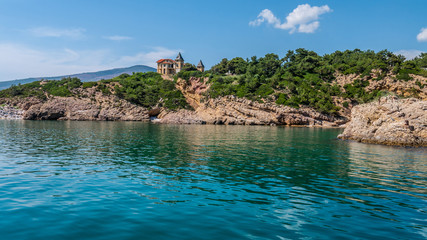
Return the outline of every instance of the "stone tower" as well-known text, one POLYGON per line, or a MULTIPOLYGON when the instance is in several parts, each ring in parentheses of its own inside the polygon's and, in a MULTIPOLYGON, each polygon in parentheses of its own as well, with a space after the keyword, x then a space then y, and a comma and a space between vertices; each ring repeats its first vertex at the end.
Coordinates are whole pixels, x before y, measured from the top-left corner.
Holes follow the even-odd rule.
POLYGON ((175 60, 176 64, 175 71, 176 69, 176 73, 180 72, 184 65, 184 60, 180 52, 179 53, 176 58, 175 60))
POLYGON ((202 60, 200 60, 197 66, 197 70, 201 72, 204 72, 204 66, 202 60))

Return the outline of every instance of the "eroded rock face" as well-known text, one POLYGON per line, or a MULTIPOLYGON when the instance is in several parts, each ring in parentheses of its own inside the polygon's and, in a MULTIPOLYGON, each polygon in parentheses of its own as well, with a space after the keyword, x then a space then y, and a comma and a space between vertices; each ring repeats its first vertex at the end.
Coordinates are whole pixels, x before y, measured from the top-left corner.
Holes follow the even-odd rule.
POLYGON ((188 102, 196 111, 180 111, 163 114, 159 116, 160 122, 167 123, 194 123, 188 119, 193 119, 197 122, 212 124, 243 125, 299 125, 336 127, 347 122, 346 118, 330 116, 322 114, 310 108, 303 108, 297 109, 285 106, 280 106, 273 103, 260 103, 246 99, 233 96, 220 97, 213 99, 204 98, 203 93, 209 89, 209 86, 205 84, 203 80, 195 78, 191 78, 188 82, 184 80, 178 80, 177 86, 186 98, 188 102))
POLYGON ((142 121, 149 120, 149 112, 146 108, 136 105, 112 95, 104 95, 94 89, 80 89, 80 92, 75 94, 85 97, 51 97, 46 100, 42 100, 35 98, 25 98, 3 99, 0 102, 13 106, 21 110, 21 118, 27 120, 66 120, 89 121, 97 120, 112 121, 142 121))
POLYGON ((337 138, 354 140, 362 142, 392 145, 413 146, 427 146, 427 101, 419 100, 414 98, 404 99, 400 99, 391 96, 384 97, 375 102, 356 106, 352 110, 352 116, 351 121, 342 134, 337 138))
POLYGON ((199 116, 196 112, 188 110, 177 110, 179 111, 168 112, 164 111, 159 114, 158 116, 159 120, 160 123, 179 124, 206 124, 206 121, 199 116))
POLYGON ((22 119, 22 114, 23 116, 24 111, 20 109, 18 109, 14 107, 6 105, 2 105, 4 106, 0 106, 0 119, 22 119))
POLYGON ((355 74, 351 74, 345 75, 337 73, 334 74, 335 78, 334 83, 338 84, 344 90, 343 86, 346 84, 352 84, 356 79, 360 79, 364 81, 369 81, 369 85, 364 89, 368 92, 375 90, 380 90, 394 93, 400 96, 407 97, 415 97, 423 100, 427 100, 427 87, 425 87, 427 84, 427 78, 422 76, 411 74, 410 75, 412 79, 407 81, 396 80, 396 74, 388 73, 383 77, 377 80, 373 80, 379 77, 377 76, 382 73, 380 70, 373 70, 370 76, 363 76, 355 74))
POLYGON ((285 106, 280 106, 270 103, 260 103, 232 96, 227 96, 214 99, 210 99, 195 110, 207 123, 214 124, 221 124, 256 125, 299 125, 322 126, 338 126, 338 123, 341 119, 334 117, 325 115, 308 108, 303 108, 297 109, 285 106))
POLYGON ((116 98, 112 96, 106 97, 99 101, 100 99, 94 101, 88 98, 81 99, 70 97, 56 97, 45 102, 33 105, 27 110, 23 116, 23 119, 30 120, 65 120, 90 121, 94 120, 115 121, 140 121, 149 119, 149 115, 147 109, 116 98))

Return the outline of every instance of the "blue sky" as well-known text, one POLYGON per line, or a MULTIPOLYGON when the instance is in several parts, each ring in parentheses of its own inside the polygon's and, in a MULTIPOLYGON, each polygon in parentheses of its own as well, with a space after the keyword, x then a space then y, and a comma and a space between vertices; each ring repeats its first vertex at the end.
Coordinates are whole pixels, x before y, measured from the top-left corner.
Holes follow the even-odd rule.
POLYGON ((142 64, 154 66, 157 58, 174 58, 180 50, 185 60, 195 64, 202 59, 208 68, 223 58, 261 56, 272 52, 283 56, 289 49, 306 48, 322 54, 353 48, 379 50, 386 49, 409 56, 413 56, 427 51, 427 0, 400 1, 402 0, 317 1, 269 0, 258 1, 244 0, 186 1, 166 0, 161 1, 155 0, 134 1, 130 0, 77 0, 69 1, 47 0, 0 0, 0 81, 31 77, 62 75, 142 64))

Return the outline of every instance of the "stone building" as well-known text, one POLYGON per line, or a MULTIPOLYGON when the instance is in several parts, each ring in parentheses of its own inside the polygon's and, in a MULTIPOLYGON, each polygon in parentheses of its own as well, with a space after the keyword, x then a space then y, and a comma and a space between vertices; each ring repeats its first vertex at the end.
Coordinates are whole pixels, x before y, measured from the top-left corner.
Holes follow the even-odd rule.
POLYGON ((202 61, 203 60, 200 60, 197 66, 197 70, 201 72, 204 72, 204 65, 202 61))
POLYGON ((161 59, 157 61, 157 72, 164 75, 172 75, 177 73, 183 68, 184 64, 184 60, 182 57, 181 53, 179 53, 176 58, 175 60, 169 59, 161 59))
MULTIPOLYGON (((169 59, 161 59, 157 61, 157 72, 163 75, 173 75, 179 73, 184 66, 184 60, 180 52, 178 54, 175 60, 169 59)), ((198 65, 196 69, 202 72, 204 71, 204 66, 201 60, 200 61, 198 65)))

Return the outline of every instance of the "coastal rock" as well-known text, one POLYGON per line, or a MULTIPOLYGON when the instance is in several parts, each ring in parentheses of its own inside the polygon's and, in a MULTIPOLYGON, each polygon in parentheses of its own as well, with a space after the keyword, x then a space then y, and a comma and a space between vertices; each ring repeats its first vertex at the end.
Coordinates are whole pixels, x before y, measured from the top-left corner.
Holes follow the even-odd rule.
POLYGON ((232 96, 219 97, 214 99, 210 99, 203 96, 203 93, 209 89, 209 85, 205 84, 208 79, 192 78, 188 81, 178 79, 177 84, 177 88, 181 90, 187 101, 195 110, 194 112, 186 111, 171 112, 160 116, 160 122, 175 123, 188 123, 191 118, 199 122, 210 124, 243 125, 288 125, 292 126, 296 125, 319 126, 336 127, 346 122, 347 118, 326 115, 318 112, 310 108, 304 107, 297 109, 286 106, 282 106, 269 102, 261 103, 243 98, 232 96))
POLYGON ((18 109, 25 111, 29 109, 32 106, 44 102, 40 99, 35 97, 30 97, 22 98, 17 97, 13 98, 0 98, 0 104, 18 109))
POLYGON ((227 96, 214 99, 210 99, 206 102, 196 109, 196 113, 204 119, 207 123, 214 124, 228 124, 232 125, 236 124, 241 125, 297 125, 320 126, 339 126, 334 122, 341 119, 334 117, 325 115, 308 108, 303 108, 297 109, 290 107, 277 105, 270 103, 260 103, 242 98, 238 98, 233 96, 227 96))
POLYGON ((159 122, 162 123, 170 123, 175 124, 173 123, 184 124, 206 124, 206 121, 199 116, 196 112, 187 110, 177 110, 179 111, 167 112, 161 112, 158 117, 160 118, 159 122))
MULTIPOLYGON (((39 98, 30 97, 24 98, 17 97, 0 99, 0 104, 12 107, 6 111, 0 112, 0 118, 19 118, 33 120, 95 120, 118 121, 147 121, 151 118, 153 122, 185 124, 215 124, 238 125, 276 125, 330 127, 342 127, 349 122, 351 110, 356 102, 351 102, 341 97, 333 97, 334 103, 342 108, 334 115, 323 114, 309 107, 294 108, 276 104, 273 99, 262 99, 255 101, 233 96, 227 96, 212 98, 206 93, 209 89, 208 78, 200 78, 192 77, 188 80, 178 79, 175 86, 180 90, 193 110, 184 110, 172 111, 161 108, 161 101, 152 109, 147 109, 115 96, 114 91, 115 82, 108 85, 109 94, 104 93, 95 87, 73 89, 72 97, 57 97, 46 94, 39 98), (12 109, 17 109, 20 111, 12 114, 12 109)), ((400 95, 405 96, 409 94, 415 94, 425 101, 427 78, 413 75, 413 79, 406 82, 402 86, 401 82, 395 83, 395 78, 391 74, 381 79, 372 80, 366 88, 366 91, 379 90, 399 92, 400 95)), ((336 74, 335 83, 342 86, 361 77, 357 75, 344 75, 336 74)), ((381 129, 372 131, 380 133, 381 129)), ((408 120, 410 125, 412 120, 408 120)))
POLYGON ((359 79, 363 81, 368 81, 369 85, 365 87, 366 92, 371 92, 374 90, 379 90, 388 92, 392 92, 400 96, 407 97, 415 97, 423 100, 427 100, 427 77, 411 74, 410 75, 411 79, 406 81, 400 81, 396 79, 396 75, 390 72, 381 77, 382 71, 380 70, 373 70, 370 76, 363 76, 355 74, 350 74, 346 75, 338 73, 334 74, 335 78, 334 83, 340 86, 344 90, 343 86, 346 84, 352 84, 355 80, 359 79))
POLYGON ((8 119, 13 120, 18 119, 22 119, 22 116, 24 112, 24 110, 18 109, 18 108, 7 105, 2 105, 4 106, 0 106, 0 119, 8 119))
POLYGON ((18 97, 14 98, 0 99, 0 103, 8 106, 12 106, 16 113, 15 115, 11 114, 10 109, 5 113, 0 113, 0 119, 4 114, 9 118, 31 120, 66 120, 89 121, 99 120, 108 121, 149 121, 149 111, 145 108, 131 103, 114 95, 105 95, 93 88, 91 89, 80 89, 74 93, 75 97, 56 97, 52 96, 43 100, 31 97, 23 98, 18 97))
POLYGON ((55 97, 46 101, 46 102, 33 105, 27 110, 23 116, 23 119, 30 120, 64 120, 91 121, 95 120, 114 121, 141 121, 149 119, 148 109, 130 103, 112 96, 104 96, 95 99, 85 98, 80 99, 72 97, 55 97))
POLYGON ((351 121, 342 134, 337 138, 355 140, 361 142, 382 144, 391 145, 414 146, 427 146, 427 101, 419 100, 414 98, 404 99, 399 99, 393 96, 389 96, 381 98, 376 102, 355 106, 352 110, 351 121))

